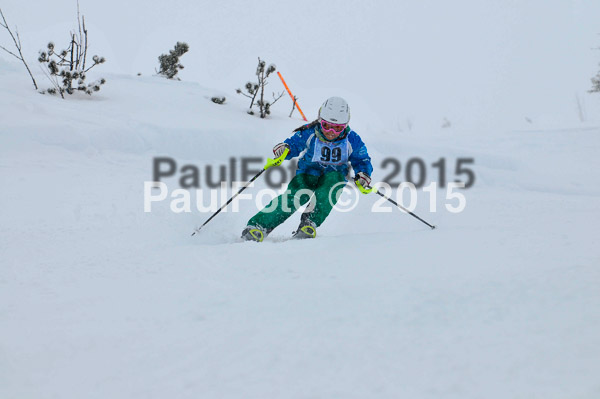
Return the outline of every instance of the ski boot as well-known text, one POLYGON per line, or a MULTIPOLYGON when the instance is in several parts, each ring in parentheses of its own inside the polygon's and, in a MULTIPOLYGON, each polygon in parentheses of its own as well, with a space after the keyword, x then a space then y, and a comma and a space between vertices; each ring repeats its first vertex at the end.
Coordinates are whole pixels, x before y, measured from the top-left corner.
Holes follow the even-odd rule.
POLYGON ((249 241, 262 242, 266 236, 270 233, 270 230, 265 229, 259 226, 246 226, 242 232, 241 238, 245 240, 245 241, 249 241))
POLYGON ((293 232, 292 238, 295 239, 316 238, 316 227, 315 223, 311 221, 304 213, 301 218, 301 221, 298 227, 297 231, 293 232))

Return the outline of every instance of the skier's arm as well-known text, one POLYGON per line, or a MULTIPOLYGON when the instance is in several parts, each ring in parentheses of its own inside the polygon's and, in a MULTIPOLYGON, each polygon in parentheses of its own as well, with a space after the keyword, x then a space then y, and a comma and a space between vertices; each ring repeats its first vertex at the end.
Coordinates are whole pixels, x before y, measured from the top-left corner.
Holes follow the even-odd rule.
POLYGON ((311 135, 314 133, 312 129, 307 129, 298 131, 291 137, 283 141, 289 146, 290 150, 286 158, 288 160, 293 158, 297 156, 305 150, 307 145, 307 141, 309 140, 311 135))
POLYGON ((366 174, 367 176, 371 176, 373 170, 370 157, 368 154, 366 146, 358 135, 352 131, 349 140, 350 144, 352 147, 352 152, 349 158, 349 160, 355 173, 355 175, 361 172, 366 174))

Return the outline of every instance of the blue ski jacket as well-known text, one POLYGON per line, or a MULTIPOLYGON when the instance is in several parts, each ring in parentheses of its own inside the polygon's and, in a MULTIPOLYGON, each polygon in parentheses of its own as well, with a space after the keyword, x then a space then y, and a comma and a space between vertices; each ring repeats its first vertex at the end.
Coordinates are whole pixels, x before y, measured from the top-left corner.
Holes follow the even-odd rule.
POLYGON ((284 142, 291 147, 286 159, 290 160, 298 155, 299 159, 296 174, 305 173, 317 176, 333 171, 338 171, 344 176, 348 176, 349 163, 353 169, 355 174, 363 172, 370 176, 373 170, 366 146, 358 134, 349 127, 333 141, 328 141, 321 132, 321 128, 318 124, 314 126, 307 125, 298 131, 284 142))

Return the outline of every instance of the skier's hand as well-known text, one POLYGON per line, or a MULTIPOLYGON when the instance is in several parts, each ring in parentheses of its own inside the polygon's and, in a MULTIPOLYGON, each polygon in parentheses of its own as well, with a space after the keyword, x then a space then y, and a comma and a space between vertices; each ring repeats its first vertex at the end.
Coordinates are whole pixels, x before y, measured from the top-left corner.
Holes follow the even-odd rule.
POLYGON ((289 149, 290 147, 288 144, 284 143, 279 143, 273 148, 273 152, 275 156, 275 158, 279 158, 284 152, 286 148, 289 149))
MULTIPOLYGON (((362 188, 366 190, 370 185, 371 183, 371 177, 365 173, 364 172, 360 172, 355 175, 354 179, 355 183, 359 188, 360 189, 362 188)), ((365 191, 361 190, 360 191, 364 193, 364 192, 365 191)))

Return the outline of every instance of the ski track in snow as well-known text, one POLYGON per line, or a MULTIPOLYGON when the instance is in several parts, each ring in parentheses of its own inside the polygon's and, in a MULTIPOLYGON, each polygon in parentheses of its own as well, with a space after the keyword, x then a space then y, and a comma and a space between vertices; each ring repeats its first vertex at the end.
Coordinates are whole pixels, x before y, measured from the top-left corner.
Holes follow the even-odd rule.
MULTIPOLYGON (((170 212, 168 202, 153 205, 153 213, 143 213, 143 181, 151 179, 152 156, 172 156, 182 165, 227 164, 229 157, 269 155, 272 145, 286 137, 299 122, 277 113, 267 122, 245 114, 245 102, 232 99, 225 107, 209 103, 210 90, 192 83, 114 75, 101 93, 91 98, 59 100, 22 89, 28 84, 23 75, 1 64, 0 164, 2 221, 0 231, 0 398, 399 398, 600 398, 598 367, 600 360, 600 280, 597 223, 600 213, 598 180, 600 128, 596 126, 552 130, 488 132, 484 135, 454 129, 393 137, 378 131, 359 131, 372 153, 376 181, 387 173, 378 168, 383 158, 421 156, 429 164, 446 156, 450 182, 456 157, 474 157, 475 187, 464 191, 468 205, 460 215, 445 211, 445 190, 438 189, 437 213, 429 213, 426 197, 420 197, 416 213, 439 227, 434 231, 395 209, 390 213, 371 213, 374 196, 363 196, 353 213, 333 213, 313 240, 288 240, 300 217, 296 213, 261 244, 242 242, 238 234, 256 209, 252 203, 240 202, 240 213, 222 212, 195 237, 189 236, 210 214, 170 212)), ((261 180, 250 191, 265 187, 261 180)))

